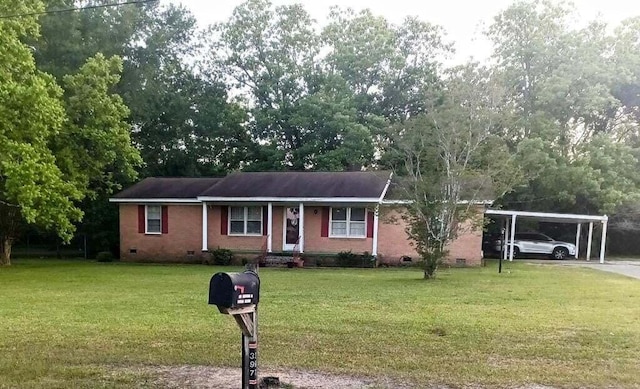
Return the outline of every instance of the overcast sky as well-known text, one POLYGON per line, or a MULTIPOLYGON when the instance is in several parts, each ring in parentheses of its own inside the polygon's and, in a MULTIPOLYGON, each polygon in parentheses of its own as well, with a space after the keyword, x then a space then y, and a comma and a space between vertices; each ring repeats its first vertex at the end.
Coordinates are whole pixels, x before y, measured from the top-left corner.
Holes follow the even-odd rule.
MULTIPOLYGON (((455 62, 461 62, 472 56, 481 61, 490 54, 490 46, 481 33, 483 26, 491 23, 492 18, 511 4, 513 0, 451 0, 439 1, 411 0, 271 0, 275 5, 302 3, 311 16, 322 25, 326 19, 330 6, 338 4, 342 7, 350 7, 357 10, 366 8, 394 23, 400 23, 407 15, 414 15, 425 21, 443 26, 447 33, 448 38, 456 44, 455 62)), ((574 0, 580 19, 585 22, 597 18, 613 25, 628 17, 640 15, 640 1, 634 0, 574 0)), ((195 14, 202 28, 214 22, 223 21, 230 17, 233 8, 244 1, 238 0, 160 0, 166 2, 181 3, 195 14)))

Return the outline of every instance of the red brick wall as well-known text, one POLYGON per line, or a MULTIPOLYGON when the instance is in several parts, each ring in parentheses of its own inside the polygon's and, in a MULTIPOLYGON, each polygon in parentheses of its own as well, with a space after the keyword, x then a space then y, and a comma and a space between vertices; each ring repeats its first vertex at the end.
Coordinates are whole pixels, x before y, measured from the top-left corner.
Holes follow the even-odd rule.
POLYGON ((384 263, 393 264, 397 264, 404 255, 410 257, 415 261, 420 257, 411 245, 411 243, 406 233, 406 224, 402 218, 401 213, 393 209, 383 208, 380 209, 379 221, 378 252, 380 261, 384 263))
MULTIPOLYGON (((402 256, 409 256, 415 261, 419 256, 412 245, 406 233, 406 222, 402 219, 401 214, 398 210, 389 208, 385 209, 383 208, 380 213, 379 228, 378 251, 382 262, 391 264, 398 263, 402 256)), ((470 223, 463 223, 458 238, 453 241, 447 248, 449 252, 447 262, 455 264, 457 259, 464 259, 466 265, 473 266, 480 265, 482 260, 482 229, 479 227, 475 227, 470 223)))
MULTIPOLYGON (((168 214, 169 234, 149 235, 138 232, 138 204, 120 204, 120 215, 121 258, 126 261, 197 261, 202 258, 202 205, 184 205, 168 204, 168 214), (137 250, 136 254, 130 253, 131 249, 137 250), (193 251, 194 255, 189 255, 187 251, 193 251)), ((308 253, 336 253, 349 250, 355 253, 372 252, 373 238, 339 238, 321 237, 322 206, 307 205, 305 209, 305 238, 304 251, 308 253)), ((379 219, 378 253, 382 262, 389 263, 398 263, 403 255, 417 259, 418 255, 408 239, 405 229, 406 224, 397 210, 383 208, 379 219)), ((219 248, 249 251, 260 251, 265 244, 266 236, 233 236, 221 234, 221 213, 227 206, 209 205, 208 210, 208 250, 219 248)), ((482 232, 480 228, 472 228, 468 226, 467 231, 461 234, 449 247, 449 259, 453 264, 457 258, 465 259, 467 265, 479 265, 481 261, 482 232)), ((273 206, 273 229, 272 246, 274 252, 282 252, 284 207, 273 206)))
POLYGON ((201 248, 202 228, 202 208, 200 204, 194 205, 187 205, 167 204, 168 220, 168 234, 146 234, 138 232, 138 204, 121 204, 119 208, 120 224, 120 241, 121 261, 155 261, 182 262, 199 261, 202 256, 201 248), (188 251, 194 251, 193 255, 188 254, 188 251), (136 253, 131 253, 131 250, 136 250, 136 253))

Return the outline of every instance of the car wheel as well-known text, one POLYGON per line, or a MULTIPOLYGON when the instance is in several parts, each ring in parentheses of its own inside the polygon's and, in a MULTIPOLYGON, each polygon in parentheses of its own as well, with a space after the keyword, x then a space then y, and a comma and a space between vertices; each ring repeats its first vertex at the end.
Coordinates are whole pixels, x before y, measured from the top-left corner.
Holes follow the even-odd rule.
MULTIPOLYGON (((514 246, 513 255, 514 258, 517 258, 520 252, 519 248, 516 246, 514 246)), ((509 258, 510 250, 510 245, 507 245, 506 249, 507 251, 507 258, 509 258)))
POLYGON ((568 250, 566 248, 562 247, 557 247, 553 249, 552 255, 553 259, 559 260, 563 260, 567 258, 569 254, 568 250))

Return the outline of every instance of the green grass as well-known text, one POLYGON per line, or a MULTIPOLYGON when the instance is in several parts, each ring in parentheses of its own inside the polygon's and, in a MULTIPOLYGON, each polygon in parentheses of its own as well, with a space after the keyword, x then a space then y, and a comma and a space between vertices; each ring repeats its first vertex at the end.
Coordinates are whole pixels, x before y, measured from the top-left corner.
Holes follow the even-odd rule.
MULTIPOLYGON (((482 269, 453 269, 440 272, 436 281, 424 282, 416 269, 261 269, 262 293, 260 308, 260 362, 262 367, 283 367, 372 376, 383 376, 418 383, 500 386, 534 383, 566 387, 640 387, 640 281, 588 269, 509 263, 499 275, 494 264, 482 269)), ((222 268, 193 265, 145 265, 45 260, 16 260, 11 268, 0 268, 0 387, 151 387, 152 377, 135 369, 147 365, 197 365, 238 366, 240 334, 234 320, 206 304, 209 278, 222 268)))

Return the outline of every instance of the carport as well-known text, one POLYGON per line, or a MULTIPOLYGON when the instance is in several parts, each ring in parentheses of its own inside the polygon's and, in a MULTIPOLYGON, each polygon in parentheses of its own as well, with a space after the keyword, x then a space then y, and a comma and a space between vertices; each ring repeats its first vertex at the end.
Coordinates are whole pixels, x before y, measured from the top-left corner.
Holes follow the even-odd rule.
POLYGON ((513 261, 514 253, 514 244, 516 228, 516 224, 519 219, 527 218, 545 222, 566 223, 577 224, 575 244, 577 257, 579 252, 581 228, 584 223, 589 223, 586 257, 587 262, 591 259, 591 251, 594 222, 599 222, 602 226, 602 236, 599 255, 599 262, 604 264, 606 243, 608 216, 550 213, 518 211, 487 209, 484 214, 492 216, 497 218, 506 220, 506 224, 504 240, 508 245, 508 250, 502 250, 503 259, 513 261))

